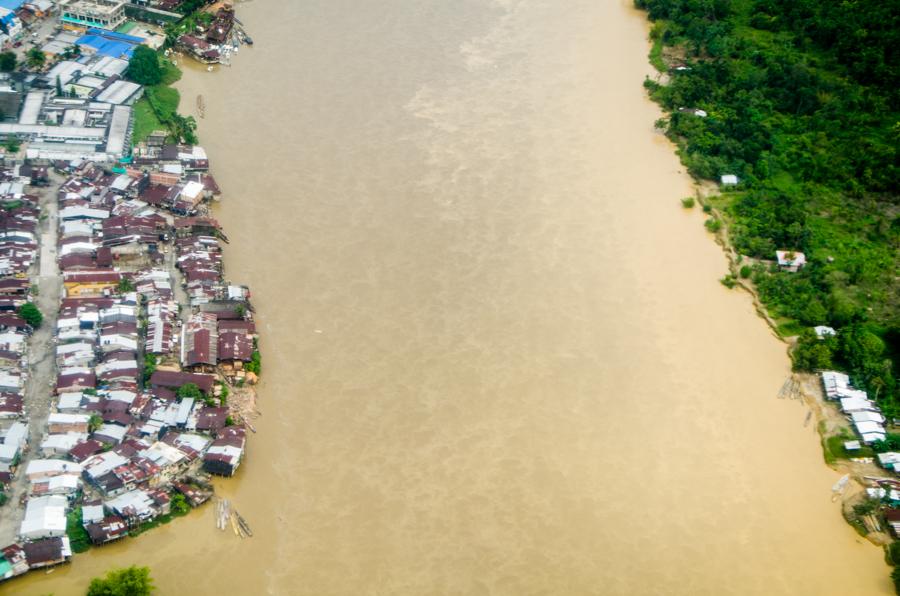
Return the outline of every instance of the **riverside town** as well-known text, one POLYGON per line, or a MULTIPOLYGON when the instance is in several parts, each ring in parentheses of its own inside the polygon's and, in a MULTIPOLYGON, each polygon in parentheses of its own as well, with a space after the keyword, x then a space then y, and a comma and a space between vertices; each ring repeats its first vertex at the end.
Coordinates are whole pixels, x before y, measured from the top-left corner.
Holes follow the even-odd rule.
MULTIPOLYGON (((250 39, 239 26, 231 5, 172 0, 121 2, 106 0, 0 0, 0 69, 0 141, 4 142, 0 174, 0 539, 0 581, 69 561, 73 554, 133 535, 197 508, 214 497, 209 475, 232 476, 241 465, 256 409, 254 388, 261 370, 249 288, 226 278, 222 249, 227 237, 208 209, 221 196, 204 149, 196 144, 195 121, 177 114, 178 93, 167 85, 178 79, 177 60, 186 54, 206 64, 224 63, 250 39)), ((253 535, 248 522, 226 501, 218 502, 217 526, 229 523, 241 538, 253 535)))

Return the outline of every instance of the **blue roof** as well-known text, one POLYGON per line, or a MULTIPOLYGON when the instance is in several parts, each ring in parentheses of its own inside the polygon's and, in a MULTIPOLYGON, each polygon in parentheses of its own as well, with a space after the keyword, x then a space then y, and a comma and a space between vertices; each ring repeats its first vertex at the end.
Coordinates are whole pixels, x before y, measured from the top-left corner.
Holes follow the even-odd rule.
POLYGON ((25 0, 0 0, 0 7, 15 11, 19 9, 25 2, 25 0))
MULTIPOLYGON (((90 28, 87 32, 89 34, 98 35, 106 38, 110 40, 126 42, 136 45, 143 43, 146 39, 139 37, 133 36, 106 30, 94 28, 90 28)), ((0 0, 1 3, 5 0, 0 0)))
POLYGON ((118 58, 126 57, 130 58, 135 47, 143 40, 139 38, 117 34, 95 29, 90 29, 88 33, 77 40, 76 44, 89 46, 95 50, 100 55, 118 58), (128 41, 117 39, 122 37, 131 39, 128 41), (134 44, 130 40, 137 40, 134 44))

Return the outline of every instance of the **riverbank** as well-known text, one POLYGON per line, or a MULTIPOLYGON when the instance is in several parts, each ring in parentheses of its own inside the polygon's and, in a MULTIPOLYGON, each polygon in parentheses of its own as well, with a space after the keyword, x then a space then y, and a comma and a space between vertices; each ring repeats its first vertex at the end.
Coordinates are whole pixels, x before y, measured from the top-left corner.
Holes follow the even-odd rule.
MULTIPOLYGON (((11 304, 37 305, 43 314, 28 342, 29 378, 17 410, 5 408, 2 426, 4 483, 12 495, 0 533, 0 578, 19 585, 21 574, 56 567, 88 549, 134 538, 199 508, 213 497, 213 476, 233 477, 244 462, 248 433, 257 433, 252 420, 259 416, 255 392, 262 366, 250 289, 226 278, 222 247, 228 241, 220 225, 209 214, 209 204, 221 195, 204 148, 196 144, 193 119, 178 115, 178 92, 170 86, 181 75, 174 65, 152 51, 143 50, 140 78, 159 83, 142 90, 139 84, 127 83, 130 97, 142 96, 154 118, 143 118, 138 108, 136 131, 144 136, 125 148, 127 156, 113 162, 105 155, 48 160, 28 149, 27 164, 5 163, 7 219, 29 222, 40 205, 41 238, 22 229, 40 251, 40 260, 23 259, 33 281, 10 275, 18 296, 11 304), (40 197, 20 193, 27 177, 40 197), (146 130, 157 123, 166 125, 162 130, 146 130)), ((242 539, 254 536, 249 523, 232 505, 229 509, 235 534, 242 539)), ((16 335, 5 336, 7 343, 32 329, 17 317, 6 317, 3 328, 15 327, 16 335)), ((126 115, 116 133, 127 140, 132 128, 129 108, 115 107, 113 113, 126 115)), ((131 77, 137 57, 130 61, 108 61, 131 77)), ((46 99, 41 91, 28 95, 42 104, 46 99)), ((16 339, 14 355, 22 352, 23 342, 16 339)), ((56 93, 65 93, 57 75, 56 93)))
POLYGON ((693 191, 667 140, 652 130, 659 113, 641 87, 647 55, 645 18, 623 3, 575 0, 564 8, 545 2, 421 4, 392 0, 368 6, 313 0, 279 7, 251 1, 238 7, 257 43, 221 73, 192 68, 177 85, 189 109, 198 94, 206 98, 206 118, 197 125, 227 199, 212 208, 231 241, 223 247, 230 274, 252 286, 266 369, 259 393, 265 408, 236 481, 216 482, 217 492, 252 514, 253 539, 222 538, 210 506, 126 543, 93 550, 51 575, 26 578, 18 593, 74 595, 94 576, 134 563, 150 566, 161 592, 209 594, 544 593, 627 595, 650 591, 697 595, 887 593, 881 554, 841 521, 829 490, 840 476, 821 464, 821 450, 798 402, 774 398, 790 371, 783 348, 757 320, 750 299, 717 283, 728 265, 694 213, 683 212, 677 201, 693 191))
MULTIPOLYGON (((876 180, 856 180, 839 167, 810 181, 809 164, 797 142, 795 120, 819 131, 817 162, 856 159, 831 146, 836 132, 810 121, 829 101, 823 96, 789 114, 778 95, 787 85, 796 94, 839 87, 849 95, 870 84, 843 68, 842 58, 808 44, 788 57, 771 42, 811 41, 791 27, 792 11, 770 8, 751 16, 742 6, 723 8, 716 18, 725 25, 699 40, 688 26, 711 17, 688 8, 669 8, 652 0, 639 0, 635 5, 648 10, 652 21, 650 61, 659 74, 644 83, 651 95, 668 113, 656 124, 676 143, 681 160, 698 182, 697 199, 709 218, 706 223, 729 258, 729 271, 721 281, 728 287, 740 287, 752 296, 758 312, 776 336, 787 345, 798 372, 844 367, 852 377, 829 371, 822 375, 842 378, 842 386, 824 396, 820 376, 796 374, 786 383, 813 408, 827 465, 852 477, 857 490, 834 495, 843 499, 843 517, 862 535, 881 547, 893 543, 892 521, 898 517, 893 464, 894 451, 900 444, 895 436, 896 388, 894 377, 896 310, 889 292, 874 291, 873 286, 890 286, 890 236, 871 232, 865 223, 892 217, 876 180), (794 68, 793 80, 772 85, 777 60, 794 68), (856 271, 860 258, 880 260, 887 266, 881 274, 856 271), (736 91, 751 71, 755 77, 755 99, 736 91), (844 210, 834 206, 841 193, 846 196, 844 210), (755 50, 755 62, 746 57, 755 50)), ((861 144, 876 135, 870 125, 891 110, 868 105, 849 108, 859 129, 841 134, 855 135, 861 144)), ((854 7, 856 22, 865 23, 870 16, 866 7, 854 7)), ((874 94, 891 93, 875 85, 867 90, 874 94)), ((811 18, 823 19, 829 8, 811 18)), ((684 200, 684 207, 693 207, 694 200, 684 200)))

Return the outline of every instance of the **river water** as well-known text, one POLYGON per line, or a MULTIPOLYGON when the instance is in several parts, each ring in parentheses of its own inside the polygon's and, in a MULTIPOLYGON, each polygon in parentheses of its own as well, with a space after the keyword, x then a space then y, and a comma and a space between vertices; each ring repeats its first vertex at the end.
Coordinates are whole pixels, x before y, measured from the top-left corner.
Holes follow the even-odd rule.
POLYGON ((240 3, 239 14, 258 44, 241 52, 230 70, 188 72, 181 86, 187 109, 202 92, 208 109, 199 129, 226 195, 217 213, 229 233, 228 274, 252 286, 263 333, 262 417, 238 479, 219 484, 253 526, 255 537, 244 541, 215 529, 211 507, 133 540, 97 549, 50 575, 36 575, 5 587, 20 594, 80 594, 91 576, 132 563, 150 565, 162 594, 716 594, 890 594, 881 553, 846 526, 829 494, 837 475, 823 465, 818 442, 799 403, 775 398, 790 369, 784 349, 755 314, 747 296, 719 285, 727 263, 696 212, 683 211, 678 200, 693 191, 669 143, 652 129, 659 114, 641 87, 647 67, 647 22, 626 0, 311 0, 278 2, 240 3))

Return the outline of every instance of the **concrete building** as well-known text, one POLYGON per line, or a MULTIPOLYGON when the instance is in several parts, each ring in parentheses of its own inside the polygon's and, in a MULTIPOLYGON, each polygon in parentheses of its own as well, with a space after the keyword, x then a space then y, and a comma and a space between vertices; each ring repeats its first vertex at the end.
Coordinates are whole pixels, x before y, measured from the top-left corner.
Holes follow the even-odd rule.
POLYGON ((125 11, 126 2, 122 0, 62 0, 59 5, 60 24, 67 29, 85 30, 89 28, 98 28, 113 31, 125 22, 126 18, 125 11))

